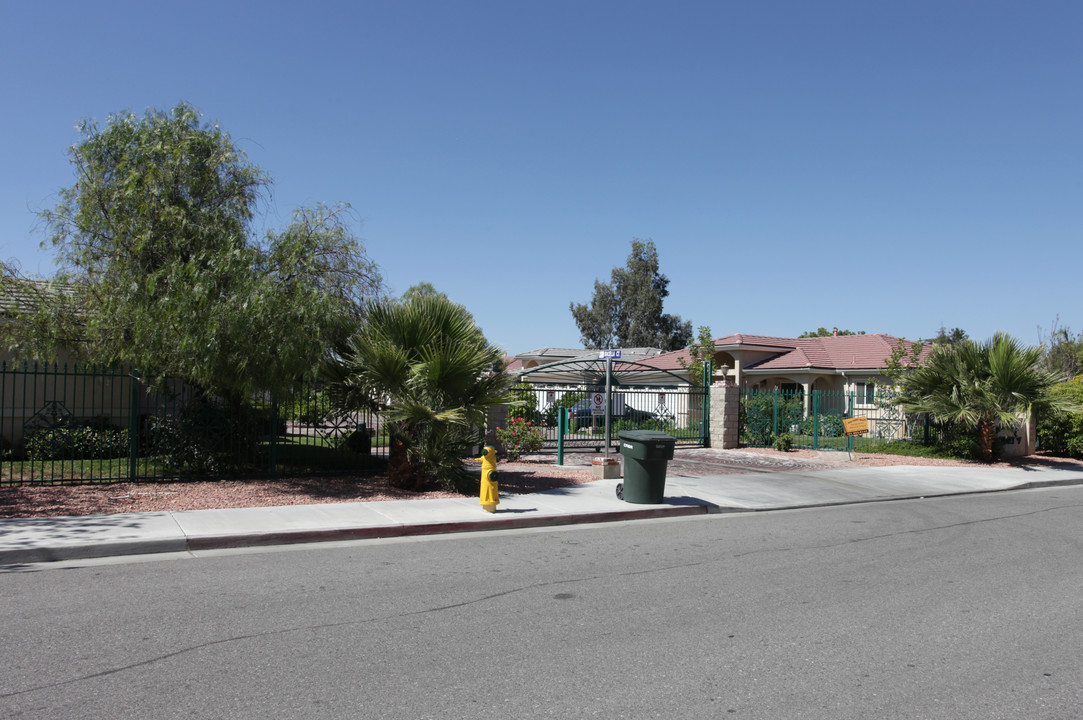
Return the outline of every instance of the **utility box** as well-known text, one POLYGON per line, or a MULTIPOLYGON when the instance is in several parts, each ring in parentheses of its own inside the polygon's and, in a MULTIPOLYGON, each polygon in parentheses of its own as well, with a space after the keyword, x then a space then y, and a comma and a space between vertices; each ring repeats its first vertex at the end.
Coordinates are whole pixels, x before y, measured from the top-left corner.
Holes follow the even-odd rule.
POLYGON ((674 456, 676 438, 664 432, 643 430, 636 431, 622 431, 618 434, 621 453, 624 457, 624 483, 617 486, 617 496, 629 503, 652 504, 659 504, 663 502, 667 464, 674 456))

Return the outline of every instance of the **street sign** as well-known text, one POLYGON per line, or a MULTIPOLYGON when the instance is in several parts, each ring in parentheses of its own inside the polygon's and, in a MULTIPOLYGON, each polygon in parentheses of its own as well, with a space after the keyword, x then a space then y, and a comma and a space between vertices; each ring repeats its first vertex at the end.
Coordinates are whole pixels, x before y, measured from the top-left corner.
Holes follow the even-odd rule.
POLYGON ((596 416, 601 415, 605 415, 605 393, 594 393, 592 397, 592 407, 591 405, 592 415, 596 416))
POLYGON ((621 350, 617 349, 618 350, 603 350, 599 352, 599 359, 619 359, 621 356, 621 350))

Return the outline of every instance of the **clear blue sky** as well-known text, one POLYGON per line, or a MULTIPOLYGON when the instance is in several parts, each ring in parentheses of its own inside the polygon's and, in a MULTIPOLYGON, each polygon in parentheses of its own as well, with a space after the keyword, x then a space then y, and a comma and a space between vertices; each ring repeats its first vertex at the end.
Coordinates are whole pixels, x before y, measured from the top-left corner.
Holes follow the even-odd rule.
POLYGON ((1083 6, 1078 0, 852 2, 793 0, 765 2, 628 0, 307 2, 0 2, 0 257, 19 260, 26 272, 49 275, 53 267, 35 216, 74 178, 66 156, 78 119, 190 102, 223 128, 276 182, 259 227, 282 227, 298 204, 349 202, 357 212, 357 231, 395 294, 425 280, 469 308, 490 338, 512 353, 545 346, 580 346, 568 303, 589 301, 594 280, 625 262, 633 237, 654 239, 671 284, 665 310, 715 331, 790 336, 822 326, 927 338, 943 324, 982 339, 1001 328, 1032 344, 1059 314, 1061 324, 1083 331, 1080 285, 1083 254, 1083 6))

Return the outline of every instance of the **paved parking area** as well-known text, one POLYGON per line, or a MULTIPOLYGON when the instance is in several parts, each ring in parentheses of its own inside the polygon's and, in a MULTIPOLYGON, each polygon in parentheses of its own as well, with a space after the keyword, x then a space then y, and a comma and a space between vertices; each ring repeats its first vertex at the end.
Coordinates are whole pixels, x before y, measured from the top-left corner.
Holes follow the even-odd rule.
MULTIPOLYGON (((787 456, 775 453, 761 453, 743 450, 725 450, 709 448, 688 448, 678 447, 675 451, 675 458, 667 464, 667 477, 698 477, 755 472, 770 472, 823 469, 848 464, 848 456, 844 453, 820 453, 814 458, 787 456)), ((565 452, 563 464, 574 466, 589 466, 592 460, 604 455, 592 450, 588 451, 565 452)), ((555 462, 555 452, 547 452, 526 456, 524 460, 555 462)), ((609 455, 623 464, 623 456, 613 449, 609 455)))

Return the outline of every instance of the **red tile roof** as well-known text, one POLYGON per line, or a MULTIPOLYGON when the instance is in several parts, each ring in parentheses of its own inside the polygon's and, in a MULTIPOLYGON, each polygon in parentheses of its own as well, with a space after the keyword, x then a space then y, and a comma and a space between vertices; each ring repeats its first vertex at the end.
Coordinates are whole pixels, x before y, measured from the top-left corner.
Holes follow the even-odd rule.
MULTIPOLYGON (((831 370, 872 369, 882 368, 898 344, 909 341, 883 334, 834 336, 807 338, 787 338, 754 335, 732 334, 714 340, 716 350, 752 349, 777 352, 774 356, 744 366, 744 369, 800 370, 817 369, 831 370)), ((642 361, 655 367, 668 370, 682 370, 681 357, 687 362, 690 356, 685 348, 642 361)), ((927 345, 922 354, 922 358, 931 350, 927 345)))
POLYGON ((883 368, 898 344, 905 341, 895 337, 881 334, 820 337, 795 339, 797 346, 794 350, 758 363, 751 364, 745 369, 831 369, 838 370, 883 368))

